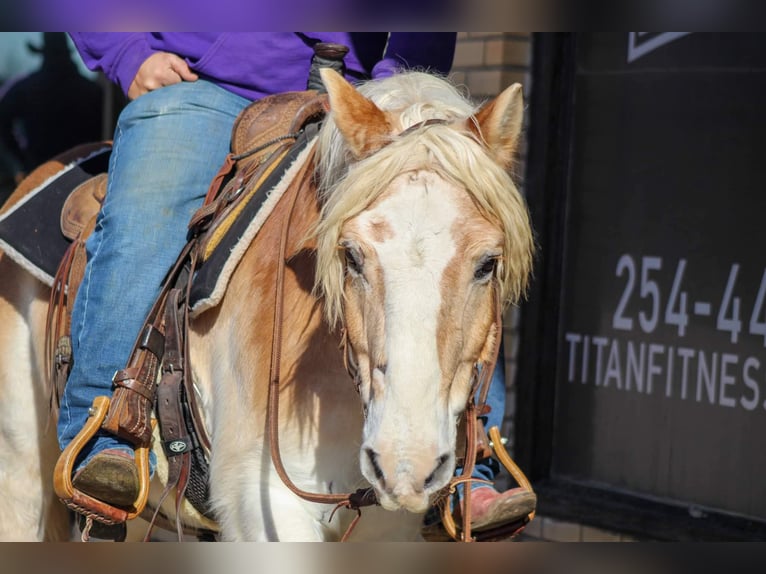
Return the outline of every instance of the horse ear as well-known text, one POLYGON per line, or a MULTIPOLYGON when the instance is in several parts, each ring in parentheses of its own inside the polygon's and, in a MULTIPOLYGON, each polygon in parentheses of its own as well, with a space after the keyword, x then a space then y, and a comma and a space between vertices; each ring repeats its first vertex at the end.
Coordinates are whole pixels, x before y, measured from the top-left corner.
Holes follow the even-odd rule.
POLYGON ((511 166, 517 149, 523 120, 523 97, 521 84, 515 83, 506 89, 493 100, 484 105, 474 116, 475 121, 468 120, 470 129, 477 133, 479 139, 485 141, 497 161, 507 168, 511 166))
POLYGON ((392 132, 392 127, 385 113, 381 110, 371 101, 363 96, 337 72, 328 68, 321 68, 320 72, 322 80, 327 90, 332 114, 337 127, 353 154, 358 158, 364 157, 383 147, 388 140, 392 132))

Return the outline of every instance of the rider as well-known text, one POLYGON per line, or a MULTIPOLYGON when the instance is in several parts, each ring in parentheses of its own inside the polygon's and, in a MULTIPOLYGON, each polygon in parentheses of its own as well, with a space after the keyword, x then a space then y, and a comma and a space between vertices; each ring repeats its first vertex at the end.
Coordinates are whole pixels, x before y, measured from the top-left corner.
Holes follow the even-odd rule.
MULTIPOLYGON (((305 33, 71 33, 74 43, 89 69, 103 71, 131 100, 120 115, 116 128, 109 168, 108 190, 94 231, 87 242, 88 265, 72 313, 73 366, 62 400, 58 430, 60 447, 64 449, 85 424, 94 396, 111 394, 112 374, 124 367, 146 315, 159 292, 160 283, 186 241, 187 222, 203 200, 209 184, 228 153, 232 127, 239 113, 252 101, 271 94, 305 90, 315 42, 341 43, 351 48, 345 59, 347 78, 352 81, 384 77, 403 67, 424 68, 446 75, 452 63, 456 38, 455 33, 305 33)), ((87 446, 75 472, 74 484, 80 491, 116 506, 130 506, 137 496, 138 476, 130 444, 103 432, 87 446)), ((508 504, 514 492, 500 493, 486 484, 475 487, 472 508, 474 521, 487 527, 517 519, 519 510, 508 504)), ((492 412, 501 420, 504 409, 503 376, 495 376, 495 392, 490 392, 492 412)), ((482 463, 473 474, 492 480, 496 470, 482 463)))

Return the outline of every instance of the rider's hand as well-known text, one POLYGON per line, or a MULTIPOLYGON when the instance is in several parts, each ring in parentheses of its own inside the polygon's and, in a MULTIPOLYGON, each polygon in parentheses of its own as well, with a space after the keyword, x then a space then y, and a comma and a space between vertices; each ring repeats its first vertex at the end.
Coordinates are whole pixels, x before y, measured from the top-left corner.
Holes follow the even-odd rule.
POLYGON ((166 52, 157 52, 146 59, 140 67, 128 91, 128 98, 132 100, 155 89, 185 81, 194 81, 199 78, 189 67, 185 60, 174 54, 166 52))

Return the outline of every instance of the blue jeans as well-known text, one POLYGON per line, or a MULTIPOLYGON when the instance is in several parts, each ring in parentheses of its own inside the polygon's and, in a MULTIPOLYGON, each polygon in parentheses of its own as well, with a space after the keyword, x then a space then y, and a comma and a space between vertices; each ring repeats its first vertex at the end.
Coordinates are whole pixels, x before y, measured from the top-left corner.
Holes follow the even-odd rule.
MULTIPOLYGON (((119 117, 110 161, 107 193, 93 233, 86 243, 88 262, 73 310, 72 321, 72 340, 74 363, 62 400, 58 429, 59 445, 64 449, 84 425, 93 399, 100 395, 111 395, 111 380, 115 371, 125 367, 136 338, 158 293, 163 279, 186 242, 187 223, 204 198, 209 185, 227 155, 234 121, 249 101, 206 81, 199 80, 171 85, 145 94, 128 104, 119 117)), ((84 457, 77 463, 79 467, 104 448, 130 449, 127 443, 109 434, 100 434, 84 451, 84 457)))

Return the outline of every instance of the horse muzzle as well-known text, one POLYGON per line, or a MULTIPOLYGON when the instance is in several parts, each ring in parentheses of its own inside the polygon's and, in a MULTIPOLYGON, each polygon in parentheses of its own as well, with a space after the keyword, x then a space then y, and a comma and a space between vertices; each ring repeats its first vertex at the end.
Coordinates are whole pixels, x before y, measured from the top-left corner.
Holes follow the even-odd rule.
POLYGON ((389 450, 384 454, 366 446, 361 452, 361 468, 363 474, 375 489, 382 507, 388 510, 405 510, 415 513, 423 513, 429 508, 431 496, 448 483, 454 471, 455 456, 449 452, 436 457, 421 453, 417 456, 398 456, 395 450, 389 450))

